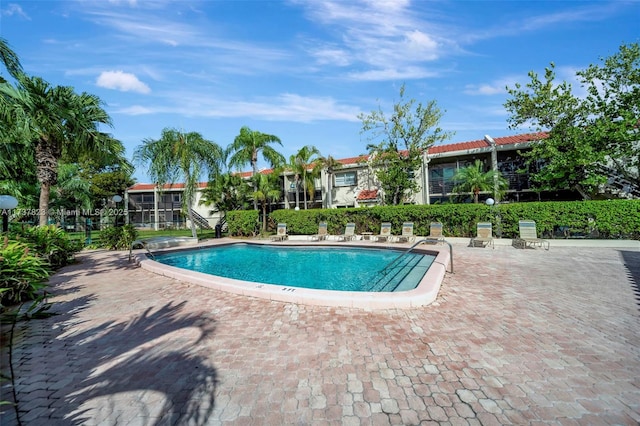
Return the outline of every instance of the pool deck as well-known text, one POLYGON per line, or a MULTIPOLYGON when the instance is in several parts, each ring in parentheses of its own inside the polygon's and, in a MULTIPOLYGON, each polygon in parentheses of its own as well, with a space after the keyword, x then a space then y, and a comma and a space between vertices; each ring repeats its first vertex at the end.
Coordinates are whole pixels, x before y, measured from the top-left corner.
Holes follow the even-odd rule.
MULTIPOLYGON (((447 273, 435 303, 421 308, 376 310, 302 305, 232 294, 160 276, 128 262, 128 252, 89 251, 78 254, 78 263, 64 268, 51 278, 55 317, 18 322, 14 331, 12 359, 16 388, 3 381, 1 399, 10 401, 16 392, 21 425, 430 425, 638 425, 640 421, 640 242, 603 243, 551 241, 551 249, 517 249, 499 242, 494 249, 467 247, 468 239, 453 240, 454 274, 447 273)), ((13 406, 0 405, 0 425, 18 425, 13 406)), ((2 325, 2 371, 7 373, 9 325, 2 325)))

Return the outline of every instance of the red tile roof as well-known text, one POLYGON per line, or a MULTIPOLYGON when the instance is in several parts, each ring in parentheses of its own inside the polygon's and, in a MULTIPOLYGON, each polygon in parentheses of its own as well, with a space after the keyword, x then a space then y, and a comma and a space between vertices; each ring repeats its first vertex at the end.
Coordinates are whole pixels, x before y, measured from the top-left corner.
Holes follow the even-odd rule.
MULTIPOLYGON (((428 154, 439 154, 449 152, 464 151, 474 149, 486 148, 491 145, 483 139, 440 145, 429 147, 428 154)), ((548 133, 544 132, 540 132, 493 138, 497 145, 507 145, 530 142, 544 139, 548 137, 548 133)), ((368 162, 368 155, 361 155, 359 156, 346 158, 337 160, 340 164, 347 165, 363 163, 368 162)), ((146 183, 138 183, 127 189, 130 191, 150 191, 154 189, 155 185, 146 183)), ((172 185, 168 184, 164 185, 164 189, 184 189, 184 184, 180 183, 176 183, 172 185)), ((252 175, 252 171, 235 173, 240 177, 247 178, 252 175)), ((273 169, 263 169, 258 173, 265 174, 273 173, 273 169)), ((207 187, 207 182, 200 182, 198 187, 207 187)), ((361 194, 366 191, 361 191, 361 194)))
POLYGON ((344 165, 352 164, 356 164, 363 163, 368 161, 368 155, 362 155, 355 157, 351 157, 343 159, 337 159, 336 161, 344 165))
MULTIPOLYGON (((428 151, 429 154, 438 154, 448 152, 464 151, 472 149, 485 148, 491 145, 483 139, 470 141, 434 146, 430 147, 428 151)), ((538 133, 522 134, 518 135, 494 138, 496 145, 508 145, 528 142, 545 139, 548 135, 547 133, 543 132, 538 133)))
POLYGON ((373 200, 377 199, 378 197, 378 190, 361 190, 358 194, 357 199, 358 201, 373 200))

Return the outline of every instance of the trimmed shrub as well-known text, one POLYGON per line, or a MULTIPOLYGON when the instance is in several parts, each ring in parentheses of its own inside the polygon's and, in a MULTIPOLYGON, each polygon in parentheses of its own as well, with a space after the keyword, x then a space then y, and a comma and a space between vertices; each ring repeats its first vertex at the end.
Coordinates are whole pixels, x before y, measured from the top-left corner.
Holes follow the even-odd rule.
MULTIPOLYGON (((341 234, 347 222, 356 222, 356 232, 379 232, 381 222, 391 222, 393 234, 400 234, 402 223, 406 221, 414 222, 414 234, 419 235, 428 235, 430 222, 442 222, 445 237, 470 237, 475 235, 477 222, 488 221, 494 223, 494 232, 504 238, 515 238, 519 235, 518 220, 535 220, 540 235, 546 238, 582 237, 616 239, 640 239, 640 200, 604 200, 599 201, 543 202, 511 203, 490 207, 484 204, 454 204, 383 206, 342 209, 317 209, 305 210, 281 209, 270 213, 272 227, 269 231, 274 232, 273 224, 281 222, 287 223, 287 232, 292 235, 307 235, 316 233, 319 221, 327 221, 329 234, 341 234)), ((230 212, 227 217, 231 236, 255 236, 255 225, 258 217, 255 211, 230 212)))
POLYGON ((259 217, 258 211, 252 210, 236 210, 234 211, 230 211, 226 213, 226 217, 229 235, 232 236, 237 236, 246 237, 250 236, 254 237, 258 235, 260 231, 260 224, 258 223, 259 217))

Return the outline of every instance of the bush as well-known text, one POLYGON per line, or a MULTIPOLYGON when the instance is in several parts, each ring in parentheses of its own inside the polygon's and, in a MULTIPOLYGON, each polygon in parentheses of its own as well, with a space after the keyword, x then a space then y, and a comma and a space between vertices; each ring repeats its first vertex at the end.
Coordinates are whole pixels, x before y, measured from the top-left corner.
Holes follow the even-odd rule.
POLYGON ((34 251, 25 243, 6 238, 0 248, 0 305, 5 306, 15 304, 25 300, 32 299, 36 297, 38 291, 47 286, 46 282, 49 276, 48 263, 34 251))
POLYGON ((102 229, 100 233, 100 242, 102 247, 111 250, 122 250, 129 249, 138 236, 138 232, 133 225, 129 224, 122 226, 113 226, 102 229))
POLYGON ((229 235, 234 236, 256 236, 260 231, 258 224, 258 217, 259 219, 258 211, 254 210, 236 210, 234 211, 230 211, 226 213, 226 217, 229 235))
POLYGON ((81 241, 74 240, 64 231, 54 225, 38 226, 26 228, 21 237, 33 246, 34 250, 46 259, 49 264, 54 270, 73 262, 74 254, 78 252, 82 249, 83 245, 81 241))
MULTIPOLYGON (((316 234, 319 221, 327 221, 329 234, 342 234, 346 222, 356 222, 356 233, 367 232, 379 233, 381 222, 391 222, 393 234, 401 234, 402 222, 414 222, 414 234, 419 235, 428 235, 430 222, 442 222, 444 236, 455 237, 470 237, 475 235, 477 222, 490 221, 494 226, 494 233, 499 234, 504 238, 516 238, 519 234, 518 220, 535 220, 539 234, 546 238, 571 236, 575 237, 640 239, 640 200, 605 200, 600 201, 542 202, 510 203, 492 207, 482 204, 454 204, 383 206, 343 209, 317 209, 296 211, 292 209, 284 209, 275 211, 270 214, 273 223, 287 223, 287 232, 292 235, 316 234)), ((239 228, 234 222, 236 216, 228 216, 230 235, 244 235, 231 231, 239 228)))

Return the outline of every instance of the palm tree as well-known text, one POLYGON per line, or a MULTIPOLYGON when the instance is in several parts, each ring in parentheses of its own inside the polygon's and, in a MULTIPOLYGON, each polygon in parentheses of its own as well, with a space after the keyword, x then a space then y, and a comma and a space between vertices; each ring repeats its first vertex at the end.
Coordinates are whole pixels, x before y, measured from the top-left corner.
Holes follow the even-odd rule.
POLYGON ((214 142, 204 139, 199 133, 193 132, 185 133, 172 128, 164 128, 160 139, 156 140, 148 138, 143 140, 143 144, 137 147, 134 153, 134 162, 148 165, 148 174, 159 188, 163 188, 166 183, 184 182, 183 210, 188 214, 191 225, 192 236, 197 239, 197 233, 192 208, 199 180, 204 173, 208 172, 209 178, 219 175, 224 153, 221 147, 214 142))
MULTIPOLYGON (((25 153, 18 144, 13 141, 20 138, 13 132, 17 132, 17 126, 13 125, 8 121, 10 114, 2 113, 3 124, 0 128, 0 179, 8 178, 13 179, 17 177, 15 171, 25 168, 25 153)), ((0 60, 4 65, 6 70, 12 77, 17 78, 23 73, 23 70, 17 54, 11 49, 6 39, 0 38, 0 60)), ((0 83, 5 83, 8 81, 0 74, 0 83)), ((2 108, 6 107, 10 102, 6 104, 3 101, 2 108)))
POLYGON ((262 233, 266 233, 267 213, 267 208, 271 203, 278 200, 281 194, 279 177, 279 173, 274 172, 269 174, 258 174, 253 177, 255 190, 253 193, 253 197, 262 207, 263 216, 262 227, 262 233))
POLYGON ((239 176, 231 173, 225 173, 214 180, 209 182, 208 186, 204 189, 199 204, 212 207, 214 212, 222 212, 224 217, 228 211, 245 209, 248 205, 248 185, 246 181, 239 176))
MULTIPOLYGON (((4 65, 9 74, 14 78, 18 78, 22 73, 23 75, 23 70, 18 56, 10 47, 8 43, 4 38, 0 38, 0 60, 4 65)), ((0 76, 0 83, 7 82, 4 78, 0 76)))
MULTIPOLYGON (((236 167, 240 168, 249 163, 252 168, 252 176, 258 175, 258 166, 257 166, 259 154, 262 153, 263 158, 268 162, 271 167, 275 167, 284 164, 285 160, 284 156, 275 150, 270 144, 282 144, 280 140, 277 136, 256 132, 245 126, 240 129, 240 134, 236 137, 231 145, 227 148, 226 157, 230 156, 228 163, 230 168, 236 167)), ((254 199, 254 209, 258 209, 257 200, 254 199)), ((254 192, 257 191, 257 182, 254 180, 254 192)))
POLYGON ((303 188, 304 201, 305 209, 307 209, 307 193, 312 197, 315 191, 314 179, 317 178, 320 172, 320 151, 314 146, 308 145, 301 148, 296 154, 291 156, 287 168, 295 173, 294 179, 296 192, 296 208, 299 208, 299 190, 301 183, 303 188))
POLYGON ((11 123, 12 129, 8 131, 15 136, 19 135, 27 149, 32 149, 35 162, 37 179, 40 184, 39 215, 39 225, 47 225, 50 193, 51 187, 56 184, 58 163, 63 159, 70 163, 83 156, 120 156, 125 152, 121 142, 98 130, 101 125, 111 126, 111 119, 102 106, 102 102, 97 96, 86 93, 76 94, 72 87, 62 86, 53 87, 41 78, 21 75, 18 79, 19 84, 15 87, 6 82, 0 84, 0 119, 5 123, 11 123))
MULTIPOLYGON (((478 197, 480 192, 489 191, 493 191, 497 186, 498 192, 508 188, 508 181, 503 177, 499 171, 490 170, 486 172, 483 171, 484 165, 481 160, 475 160, 474 164, 458 170, 452 178, 456 183, 452 191, 458 193, 468 192, 473 194, 474 199, 474 203, 479 203, 478 197)), ((494 197, 498 197, 499 194, 494 194, 494 197)))
POLYGON ((64 220, 66 217, 65 211, 75 212, 76 223, 80 215, 81 210, 89 210, 91 207, 91 181, 83 177, 79 165, 74 163, 69 164, 60 164, 58 168, 58 181, 56 186, 52 190, 52 194, 51 204, 60 216, 59 220, 64 220))
POLYGON ((327 178, 327 196, 326 207, 331 209, 332 201, 332 186, 333 174, 335 170, 342 167, 342 163, 339 162, 330 155, 329 156, 320 158, 320 162, 322 167, 326 170, 327 178))

